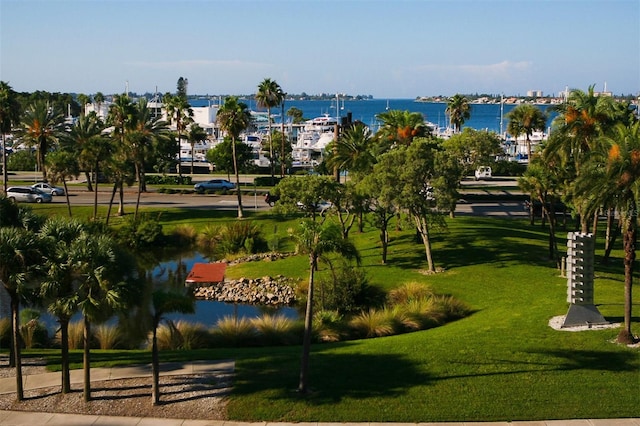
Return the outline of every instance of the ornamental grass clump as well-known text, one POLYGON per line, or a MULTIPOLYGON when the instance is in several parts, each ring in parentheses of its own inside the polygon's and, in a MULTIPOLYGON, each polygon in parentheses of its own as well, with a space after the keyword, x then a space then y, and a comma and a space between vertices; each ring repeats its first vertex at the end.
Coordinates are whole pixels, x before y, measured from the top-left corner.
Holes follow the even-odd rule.
POLYGON ((282 315, 266 315, 250 319, 250 323, 255 328, 257 342, 262 345, 268 346, 279 345, 288 345, 301 343, 302 329, 299 321, 295 321, 282 315))
POLYGON ((216 322, 215 326, 211 332, 213 340, 216 345, 231 347, 256 345, 257 341, 257 333, 255 327, 249 319, 245 318, 235 318, 231 316, 226 316, 216 322))
POLYGON ((391 311, 384 309, 380 310, 374 309, 369 309, 353 317, 349 322, 349 326, 352 332, 355 337, 364 338, 380 337, 394 334, 394 317, 390 315, 391 311))
POLYGON ((173 244, 183 247, 189 246, 197 241, 198 234, 196 230, 192 225, 184 224, 179 224, 172 230, 168 237, 169 237, 173 244))
POLYGON ((210 344, 207 331, 203 325, 180 320, 176 322, 169 320, 164 324, 157 328, 157 344, 159 350, 187 350, 205 348, 210 344))
POLYGON ((115 325, 102 323, 98 325, 93 328, 93 333, 94 337, 97 342, 100 349, 114 349, 120 342, 122 335, 119 328, 115 325))
POLYGON ((345 326, 344 317, 336 311, 319 311, 314 314, 313 325, 313 334, 318 342, 336 342, 348 337, 348 331, 345 326))
MULTIPOLYGON (((69 323, 68 327, 68 331, 69 349, 79 349, 83 348, 83 344, 84 326, 82 321, 75 321, 69 323)), ((58 337, 59 339, 59 332, 58 337)))

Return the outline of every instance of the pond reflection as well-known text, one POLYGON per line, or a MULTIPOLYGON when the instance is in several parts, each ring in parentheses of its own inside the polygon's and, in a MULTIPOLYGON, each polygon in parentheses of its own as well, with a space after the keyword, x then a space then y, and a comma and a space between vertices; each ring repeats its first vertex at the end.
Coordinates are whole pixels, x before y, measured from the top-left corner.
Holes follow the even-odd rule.
MULTIPOLYGON (((148 333, 151 329, 151 319, 152 309, 151 296, 154 290, 161 289, 168 289, 186 292, 185 279, 195 263, 206 263, 213 260, 197 251, 184 251, 165 249, 137 253, 140 277, 144 287, 141 292, 138 306, 111 318, 107 323, 113 325, 118 325, 120 330, 126 336, 123 343, 129 347, 138 347, 146 341, 148 333)), ((168 313, 163 318, 174 322, 183 321, 195 324, 200 324, 207 328, 213 328, 218 321, 226 317, 232 317, 237 319, 258 317, 264 314, 281 315, 291 319, 296 319, 300 317, 295 308, 251 305, 226 303, 208 300, 196 300, 194 314, 168 313)), ((43 314, 40 319, 50 331, 52 337, 58 327, 54 318, 47 314, 43 314)), ((72 318, 72 322, 81 321, 81 315, 77 314, 72 318)))

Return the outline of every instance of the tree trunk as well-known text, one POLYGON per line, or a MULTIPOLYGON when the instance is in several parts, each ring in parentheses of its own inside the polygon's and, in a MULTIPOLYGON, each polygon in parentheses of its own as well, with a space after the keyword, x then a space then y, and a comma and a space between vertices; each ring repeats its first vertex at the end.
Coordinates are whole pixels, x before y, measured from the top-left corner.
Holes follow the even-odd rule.
POLYGON ((634 339, 631 331, 632 309, 632 286, 634 265, 636 256, 635 249, 637 238, 637 215, 634 205, 634 210, 630 218, 626 219, 623 242, 625 255, 624 260, 625 277, 624 284, 624 293, 625 297, 624 312, 624 325, 617 337, 617 342, 627 344, 633 343, 634 339))
MULTIPOLYGON (((234 170, 236 181, 236 188, 238 204, 238 219, 242 219, 243 217, 242 196, 240 186, 239 172, 238 168, 236 152, 235 140, 236 139, 232 138, 232 155, 234 170)), ((272 177, 273 179, 273 174, 272 177)))
POLYGON ((85 403, 91 400, 90 367, 90 349, 91 331, 90 322, 85 315, 84 320, 83 347, 83 360, 84 382, 83 395, 85 403))
POLYGON ((91 171, 85 171, 85 176, 87 183, 87 189, 89 192, 93 192, 92 177, 91 178, 92 174, 89 172, 91 171))
POLYGON ((136 205, 134 213, 134 222, 137 220, 139 208, 142 189, 142 180, 140 174, 140 169, 138 164, 136 164, 135 167, 136 171, 136 175, 138 178, 138 189, 137 194, 136 205))
POLYGON ((314 276, 317 260, 316 254, 312 252, 309 256, 311 261, 309 261, 310 267, 308 291, 305 318, 305 322, 303 340, 303 347, 301 363, 300 379, 298 389, 300 393, 305 394, 309 392, 308 385, 309 363, 311 339, 312 330, 313 308, 314 276))
POLYGON ((157 342, 157 330, 159 321, 154 320, 154 324, 152 340, 152 405, 160 405, 159 377, 159 358, 157 342))
POLYGON ((95 172, 95 181, 94 198, 93 219, 95 220, 97 219, 97 215, 98 195, 98 163, 96 163, 95 172))
POLYGON ((59 318, 61 337, 61 390, 62 394, 70 393, 71 389, 70 381, 69 350, 69 337, 68 333, 69 319, 67 318, 59 318))
POLYGON ((281 148, 280 160, 281 164, 281 177, 285 177, 286 167, 286 156, 285 143, 284 120, 284 97, 281 106, 281 148))
POLYGON ((435 272, 435 268, 432 257, 432 250, 430 240, 429 231, 429 227, 427 222, 427 218, 415 215, 414 218, 417 227, 423 242, 425 249, 425 254, 428 265, 428 272, 435 272))
POLYGON ((124 187, 123 189, 124 182, 120 181, 119 184, 118 189, 119 199, 118 216, 123 216, 125 215, 124 206, 124 187))
POLYGON ((68 189, 66 179, 63 178, 62 180, 64 189, 65 191, 65 196, 68 212, 70 219, 72 216, 72 212, 70 204, 68 189))
POLYGON ((109 223, 111 210, 112 210, 113 202, 116 194, 117 188, 117 183, 114 183, 109 203, 108 210, 106 218, 106 225, 110 224, 109 223))
POLYGON ((24 397, 21 356, 21 343, 19 319, 19 296, 14 292, 10 292, 11 301, 12 327, 13 337, 12 341, 13 347, 13 363, 15 367, 16 381, 16 397, 17 401, 22 401, 24 397))
POLYGON ((387 263, 388 241, 388 233, 386 229, 386 228, 380 230, 380 239, 382 247, 382 263, 385 264, 387 263))

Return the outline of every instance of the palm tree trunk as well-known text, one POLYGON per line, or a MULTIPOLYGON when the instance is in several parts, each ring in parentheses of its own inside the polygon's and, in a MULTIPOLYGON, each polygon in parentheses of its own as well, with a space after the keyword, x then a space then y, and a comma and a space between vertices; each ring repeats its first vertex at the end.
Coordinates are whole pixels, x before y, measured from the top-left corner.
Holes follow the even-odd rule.
POLYGON ((238 218, 241 219, 243 218, 242 197, 241 193, 240 184, 239 174, 237 160, 236 152, 235 139, 232 139, 232 154, 233 160, 234 170, 236 181, 236 188, 238 204, 238 218))
POLYGON ((123 216, 125 215, 124 208, 124 190, 123 185, 124 185, 123 181, 120 181, 118 187, 119 198, 118 209, 118 216, 123 216))
POLYGON ((286 167, 286 155, 285 144, 284 121, 284 97, 281 106, 281 151, 280 156, 281 156, 280 160, 281 164, 281 177, 285 177, 286 167))
POLYGON ((16 399, 21 402, 24 398, 21 358, 21 342, 19 326, 19 300, 18 295, 12 292, 10 293, 11 299, 12 327, 13 337, 12 341, 13 347, 13 363, 15 367, 16 379, 16 399))
POLYGON ((108 210, 106 220, 105 222, 107 226, 109 224, 111 209, 112 211, 113 202, 117 189, 117 183, 114 183, 108 207, 108 210))
POLYGON ((312 252, 309 256, 309 263, 310 267, 309 280, 305 319, 305 325, 303 339, 303 347, 301 363, 300 379, 298 389, 300 393, 304 394, 308 393, 308 383, 310 350, 312 329, 313 309, 314 279, 314 273, 317 261, 317 255, 312 252))
POLYGON ((94 198, 93 219, 95 220, 97 219, 97 215, 98 195, 98 171, 99 173, 98 167, 98 163, 96 163, 95 172, 95 183, 94 198))
POLYGON ((89 319, 85 315, 84 320, 83 347, 83 359, 84 381, 83 397, 85 402, 89 402, 91 399, 90 369, 90 338, 91 336, 90 323, 89 319))
POLYGON ((70 393, 71 388, 70 384, 69 349, 69 342, 68 329, 69 321, 68 317, 63 319, 59 319, 61 335, 61 390, 62 394, 70 393))
POLYGON ((617 342, 627 344, 633 343, 634 339, 631 329, 632 309, 632 286, 634 265, 636 256, 635 249, 637 238, 637 214, 633 206, 634 211, 629 219, 627 218, 623 241, 625 255, 624 260, 625 275, 624 288, 625 299, 624 314, 624 325, 617 337, 617 342))
POLYGON ((64 189, 65 191, 65 196, 68 212, 70 219, 72 216, 72 212, 70 204, 69 196, 68 192, 68 188, 66 179, 63 178, 62 180, 64 189))
POLYGON ((154 320, 154 324, 152 340, 152 405, 156 405, 160 404, 159 377, 159 361, 157 341, 157 333, 158 321, 154 320))
POLYGON ((142 180, 140 174, 140 168, 138 164, 136 162, 135 169, 136 175, 138 178, 138 189, 137 194, 136 205, 134 213, 134 221, 136 221, 137 220, 140 202, 140 200, 142 189, 142 180))

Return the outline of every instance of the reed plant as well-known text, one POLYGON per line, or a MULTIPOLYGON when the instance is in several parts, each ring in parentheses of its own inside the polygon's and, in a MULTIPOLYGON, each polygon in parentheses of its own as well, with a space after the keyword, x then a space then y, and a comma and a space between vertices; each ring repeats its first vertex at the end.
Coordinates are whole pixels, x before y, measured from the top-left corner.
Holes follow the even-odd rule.
POLYGON ((199 249, 206 253, 212 253, 220 237, 221 229, 219 225, 208 224, 200 230, 196 238, 196 244, 199 249))
POLYGON ((198 233, 194 226, 187 224, 177 224, 170 233, 169 237, 176 245, 184 247, 184 246, 188 246, 196 242, 198 237, 198 233))

